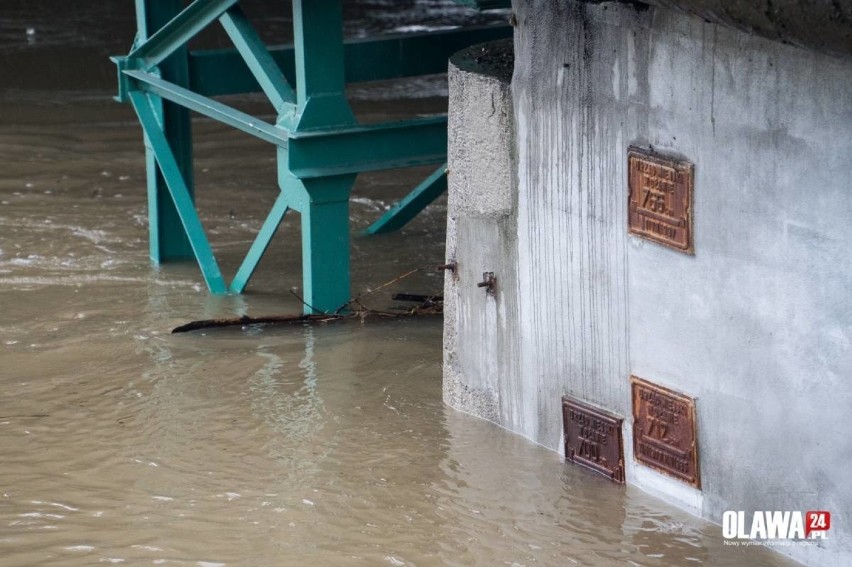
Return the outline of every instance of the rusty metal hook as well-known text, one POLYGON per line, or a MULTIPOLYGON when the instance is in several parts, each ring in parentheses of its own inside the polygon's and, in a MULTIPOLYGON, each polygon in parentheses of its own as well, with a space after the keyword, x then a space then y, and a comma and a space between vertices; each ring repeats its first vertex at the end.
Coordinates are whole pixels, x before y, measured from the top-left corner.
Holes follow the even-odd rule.
POLYGON ((483 281, 477 284, 477 287, 482 288, 486 288, 487 295, 494 295, 495 288, 496 282, 496 278, 493 272, 483 272, 483 281))

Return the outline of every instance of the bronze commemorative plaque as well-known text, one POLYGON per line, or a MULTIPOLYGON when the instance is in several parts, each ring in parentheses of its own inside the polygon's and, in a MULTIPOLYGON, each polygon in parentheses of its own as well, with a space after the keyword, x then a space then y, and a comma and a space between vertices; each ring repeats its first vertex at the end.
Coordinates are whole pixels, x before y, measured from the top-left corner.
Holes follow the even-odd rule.
POLYGON ((671 159, 631 146, 628 150, 628 219, 629 232, 654 241, 674 249, 691 254, 694 252, 693 239, 693 189, 694 167, 688 162, 671 159))
POLYGON ((619 483, 625 483, 622 427, 623 419, 565 395, 562 400, 565 453, 567 460, 590 468, 619 483))
POLYGON ((698 464, 698 450, 696 432, 695 399, 632 376, 632 396, 634 420, 634 456, 639 462, 683 481, 700 489, 700 480, 698 464))

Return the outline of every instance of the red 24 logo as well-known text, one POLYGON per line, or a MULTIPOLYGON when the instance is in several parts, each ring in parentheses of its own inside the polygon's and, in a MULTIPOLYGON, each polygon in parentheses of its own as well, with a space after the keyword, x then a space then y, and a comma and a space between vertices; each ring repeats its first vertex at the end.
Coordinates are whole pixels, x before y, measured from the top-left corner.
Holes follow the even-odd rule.
POLYGON ((805 527, 806 537, 810 536, 811 532, 820 531, 829 531, 831 524, 831 513, 827 511, 807 511, 805 514, 805 527))

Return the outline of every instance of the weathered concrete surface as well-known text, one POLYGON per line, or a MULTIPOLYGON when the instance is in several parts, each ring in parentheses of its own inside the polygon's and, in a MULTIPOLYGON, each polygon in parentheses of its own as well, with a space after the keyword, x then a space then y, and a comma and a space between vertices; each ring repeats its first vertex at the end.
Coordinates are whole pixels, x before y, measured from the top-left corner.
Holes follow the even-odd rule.
POLYGON ((718 523, 724 510, 831 510, 836 516, 829 539, 815 547, 785 547, 778 550, 810 565, 852 565, 852 438, 845 433, 852 400, 852 159, 852 62, 756 37, 665 9, 637 10, 627 5, 519 0, 515 3, 517 63, 513 80, 514 130, 501 111, 509 93, 451 70, 451 170, 448 257, 459 261, 459 279, 447 282, 446 399, 451 405, 483 416, 561 452, 560 396, 570 394, 626 417, 627 481, 682 504, 718 523), (688 256, 626 234, 626 151, 631 143, 695 162, 695 256, 688 256), (702 490, 697 492, 632 460, 630 373, 696 397, 702 490), (512 180, 517 172, 517 209, 458 203, 463 190, 478 204, 489 200, 474 193, 492 191, 495 172, 512 180), (453 171, 481 168, 472 144, 488 155, 507 155, 505 169, 492 160, 460 188, 453 171), (496 271, 499 289, 492 299, 474 286, 483 271, 496 271), (514 131, 517 139, 516 166, 506 140, 514 131))
MULTIPOLYGON (((491 74, 483 74, 477 60, 481 46, 474 46, 453 57, 450 64, 449 137, 453 150, 449 156, 449 187, 447 243, 447 262, 457 262, 458 268, 455 273, 448 272, 445 280, 444 331, 444 400, 450 405, 495 422, 501 422, 501 416, 510 414, 516 397, 506 387, 514 382, 517 349, 514 323, 517 319, 517 280, 515 272, 517 221, 517 192, 513 108, 509 80, 497 69, 491 74), (483 272, 494 272, 497 279, 495 293, 490 295, 476 284, 482 280, 483 272)), ((511 40, 497 43, 511 48, 511 40)))
POLYGON ((848 0, 640 0, 647 4, 678 10, 700 17, 709 22, 725 24, 747 32, 758 34, 768 38, 832 54, 843 55, 852 55, 852 1, 848 0))

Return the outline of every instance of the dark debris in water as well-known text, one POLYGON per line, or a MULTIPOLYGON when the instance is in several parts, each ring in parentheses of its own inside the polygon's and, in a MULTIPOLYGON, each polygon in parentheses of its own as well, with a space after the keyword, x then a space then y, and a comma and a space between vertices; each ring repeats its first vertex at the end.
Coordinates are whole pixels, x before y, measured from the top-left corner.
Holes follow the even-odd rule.
POLYGON ((417 307, 408 309, 403 312, 389 312, 370 309, 360 309, 351 313, 339 314, 302 314, 280 315, 253 317, 244 316, 237 318, 214 319, 194 321, 177 327, 172 330, 172 334, 176 334, 215 328, 240 327, 263 325, 299 325, 322 324, 351 320, 366 321, 370 319, 407 319, 425 316, 442 316, 442 306, 433 304, 427 307, 417 307))
MULTIPOLYGON (((363 322, 369 319, 405 319, 424 316, 439 316, 443 314, 443 297, 439 295, 421 295, 405 293, 399 293, 392 296, 395 300, 417 303, 413 306, 399 309, 393 312, 375 309, 365 306, 361 300, 379 290, 383 289, 427 268, 422 267, 413 269, 379 286, 352 298, 334 312, 313 314, 289 314, 254 317, 244 316, 233 318, 213 319, 194 321, 177 327, 172 330, 173 334, 216 328, 257 326, 262 325, 297 325, 324 324, 348 320, 358 320, 363 322)), ((292 294, 310 309, 315 310, 292 290, 292 294)))

